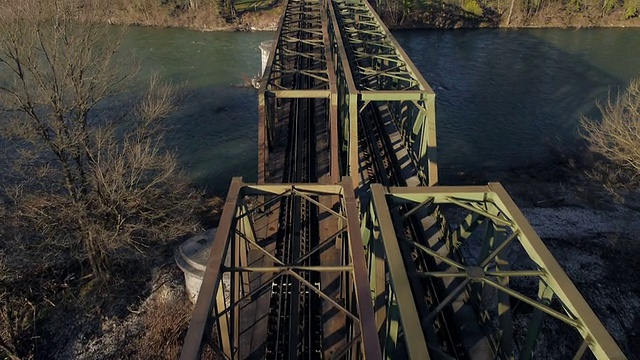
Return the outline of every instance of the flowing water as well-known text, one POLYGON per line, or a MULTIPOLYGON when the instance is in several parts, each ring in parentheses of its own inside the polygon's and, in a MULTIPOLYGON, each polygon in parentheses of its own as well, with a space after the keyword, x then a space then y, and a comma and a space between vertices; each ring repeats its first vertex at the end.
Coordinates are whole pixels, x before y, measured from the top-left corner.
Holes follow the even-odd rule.
MULTIPOLYGON (((470 172, 492 173, 552 160, 556 150, 575 151, 578 147, 578 122, 582 115, 597 117, 599 113, 594 102, 606 100, 610 90, 613 95, 632 78, 640 76, 640 29, 598 29, 562 30, 558 29, 496 30, 481 29, 444 31, 420 30, 395 32, 397 39, 436 92, 438 147, 442 183, 464 180, 464 174, 470 172)), ((178 83, 186 82, 188 96, 171 120, 172 128, 168 135, 169 146, 178 150, 181 162, 195 182, 211 191, 224 194, 232 176, 243 176, 246 181, 255 181, 257 169, 257 90, 240 86, 245 78, 257 74, 260 69, 259 42, 273 38, 274 33, 197 32, 178 29, 160 29, 131 27, 127 35, 126 47, 135 51, 144 66, 143 74, 155 69, 164 77, 178 83)))
POLYGON ((435 91, 438 144, 438 153, 443 183, 462 176, 466 172, 481 172, 490 177, 490 173, 552 160, 552 154, 562 151, 577 151, 578 125, 581 116, 600 117, 595 101, 606 101, 610 91, 614 95, 634 77, 640 76, 640 29, 587 29, 579 30, 557 29, 513 30, 493 29, 489 30, 430 31, 399 32, 395 36, 435 91))
POLYGON ((142 78, 154 71, 176 84, 183 84, 186 88, 186 96, 179 109, 170 119, 171 127, 167 137, 169 147, 177 150, 181 163, 195 183, 213 192, 225 194, 232 176, 242 176, 247 181, 255 181, 257 177, 257 90, 244 86, 244 80, 259 73, 261 65, 259 42, 272 38, 275 33, 198 32, 179 29, 163 29, 130 27, 126 36, 125 49, 132 50, 142 63, 142 78))

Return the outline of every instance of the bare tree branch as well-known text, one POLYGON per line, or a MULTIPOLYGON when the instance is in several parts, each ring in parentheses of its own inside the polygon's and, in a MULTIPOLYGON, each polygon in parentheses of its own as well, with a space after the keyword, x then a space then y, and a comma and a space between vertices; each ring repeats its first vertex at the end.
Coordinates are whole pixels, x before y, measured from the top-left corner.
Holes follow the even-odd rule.
POLYGON ((126 249, 137 251, 154 242, 170 240, 195 228, 193 213, 198 196, 179 172, 175 156, 163 149, 161 121, 176 109, 175 88, 152 75, 147 91, 138 104, 125 104, 128 108, 119 115, 97 109, 122 106, 121 98, 130 98, 126 92, 138 69, 136 62, 124 63, 118 52, 124 34, 103 24, 100 3, 75 0, 28 0, 17 2, 0 0, 0 64, 5 68, 0 73, 0 99, 7 108, 19 110, 8 119, 2 119, 4 135, 12 139, 17 152, 14 177, 20 180, 11 194, 21 218, 53 244, 59 245, 90 264, 90 271, 97 280, 104 282, 111 279, 110 264, 112 256, 126 249))
POLYGON ((602 121, 597 121, 585 118, 582 119, 583 137, 589 142, 591 150, 602 155, 613 163, 625 170, 629 171, 634 177, 640 175, 640 79, 634 79, 626 90, 618 95, 615 100, 610 99, 604 104, 598 104, 602 114, 602 121))

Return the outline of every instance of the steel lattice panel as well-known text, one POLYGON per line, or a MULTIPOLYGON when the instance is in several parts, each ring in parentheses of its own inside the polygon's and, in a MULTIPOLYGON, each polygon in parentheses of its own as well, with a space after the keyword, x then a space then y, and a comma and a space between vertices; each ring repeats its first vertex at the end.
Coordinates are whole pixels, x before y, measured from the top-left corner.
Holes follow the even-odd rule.
POLYGON ((379 332, 388 340, 382 346, 388 358, 403 354, 412 359, 423 359, 442 356, 456 358, 507 358, 531 359, 540 345, 556 357, 580 359, 588 348, 597 359, 626 359, 618 346, 504 189, 498 182, 484 186, 399 188, 385 188, 377 184, 372 186, 373 199, 369 211, 362 221, 363 237, 367 247, 368 261, 374 302, 385 305, 376 307, 376 320, 379 332), (537 346, 542 327, 554 332, 556 337, 537 346), (405 230, 413 226, 414 233, 410 236, 405 230))
POLYGON ((340 118, 345 148, 343 157, 347 163, 344 170, 347 175, 355 176, 358 168, 357 160, 357 149, 352 145, 358 138, 358 119, 367 117, 362 114, 372 108, 383 109, 394 125, 412 162, 413 172, 423 185, 435 185, 438 181, 437 156, 435 129, 435 94, 372 8, 366 1, 357 1, 331 0, 329 4, 329 22, 339 88, 349 94, 339 96, 341 113, 346 114, 340 118), (340 77, 344 77, 346 86, 340 86, 340 77))

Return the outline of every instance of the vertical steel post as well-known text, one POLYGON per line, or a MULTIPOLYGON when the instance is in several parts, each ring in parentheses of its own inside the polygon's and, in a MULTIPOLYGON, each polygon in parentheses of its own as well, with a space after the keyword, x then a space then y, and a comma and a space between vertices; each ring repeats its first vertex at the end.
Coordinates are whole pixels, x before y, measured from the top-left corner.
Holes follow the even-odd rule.
MULTIPOLYGON (((500 347, 502 352, 509 359, 514 359, 513 333, 513 322, 510 304, 510 295, 501 291, 498 294, 498 317, 500 325, 500 347)), ((493 241, 492 248, 496 250, 507 238, 505 228, 496 226, 494 222, 491 227, 491 232, 493 241)), ((495 259, 496 265, 496 271, 509 271, 509 265, 506 256, 497 255, 495 259)), ((509 276, 498 276, 498 283, 505 287, 509 287, 509 276)))
POLYGON ((321 14, 322 23, 324 24, 323 28, 324 54, 327 66, 329 81, 330 96, 328 100, 329 104, 329 120, 330 138, 329 142, 330 148, 330 175, 334 182, 340 181, 339 156, 339 152, 340 146, 338 138, 338 84, 334 59, 329 31, 327 11, 326 12, 327 0, 323 1, 323 10, 321 14))
POLYGON ((353 183, 353 188, 358 188, 360 175, 359 172, 359 160, 358 137, 358 125, 359 117, 358 104, 359 95, 357 94, 351 93, 348 95, 349 111, 349 175, 353 183))
POLYGON ((222 287, 222 268, 224 263, 224 259, 228 248, 231 230, 235 228, 234 224, 235 210, 240 190, 243 184, 241 178, 233 178, 227 195, 227 199, 225 203, 219 225, 219 229, 216 234, 203 278, 203 280, 185 339, 181 355, 181 360, 192 360, 199 359, 201 352, 204 339, 210 328, 211 313, 214 307, 215 302, 220 306, 224 306, 224 301, 220 305, 220 301, 214 301, 214 297, 217 293, 219 299, 220 295, 219 289, 222 287))
MULTIPOLYGON (((430 187, 438 184, 438 176, 436 133, 436 123, 435 100, 435 93, 426 94, 427 119, 426 120, 426 134, 427 148, 428 166, 427 166, 429 182, 428 183, 430 187)), ((424 137, 421 141, 425 141, 424 137)))
POLYGON ((266 172, 266 168, 268 161, 267 136, 265 136, 266 128, 266 121, 267 112, 265 108, 265 92, 259 94, 258 99, 258 183, 263 184, 265 181, 267 176, 266 172))
MULTIPOLYGON (((533 312, 532 317, 528 325, 527 336, 524 345, 521 350, 519 360, 529 360, 533 357, 533 353, 544 318, 545 320, 545 315, 540 309, 534 309, 533 312)), ((551 288, 547 286, 544 282, 540 281, 539 284, 539 290, 538 297, 540 302, 545 305, 550 305, 553 296, 553 292, 551 288)))

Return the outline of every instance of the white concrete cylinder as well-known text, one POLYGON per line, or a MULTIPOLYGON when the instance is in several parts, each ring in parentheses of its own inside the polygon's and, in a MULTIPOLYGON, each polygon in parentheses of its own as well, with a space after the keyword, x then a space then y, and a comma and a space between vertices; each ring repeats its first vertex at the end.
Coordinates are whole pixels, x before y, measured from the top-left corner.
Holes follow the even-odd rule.
POLYGON ((261 42, 261 43, 259 47, 261 51, 261 55, 262 71, 261 76, 264 76, 264 72, 265 72, 270 53, 274 42, 274 40, 268 40, 261 42))
MULTIPOLYGON (((187 294, 191 302, 195 304, 202 284, 207 261, 208 261, 215 236, 217 228, 206 230, 205 233, 193 236, 180 245, 174 257, 179 268, 183 271, 185 279, 185 286, 187 294)), ((229 283, 228 274, 225 279, 223 278, 223 285, 226 293, 228 290, 229 283)))

